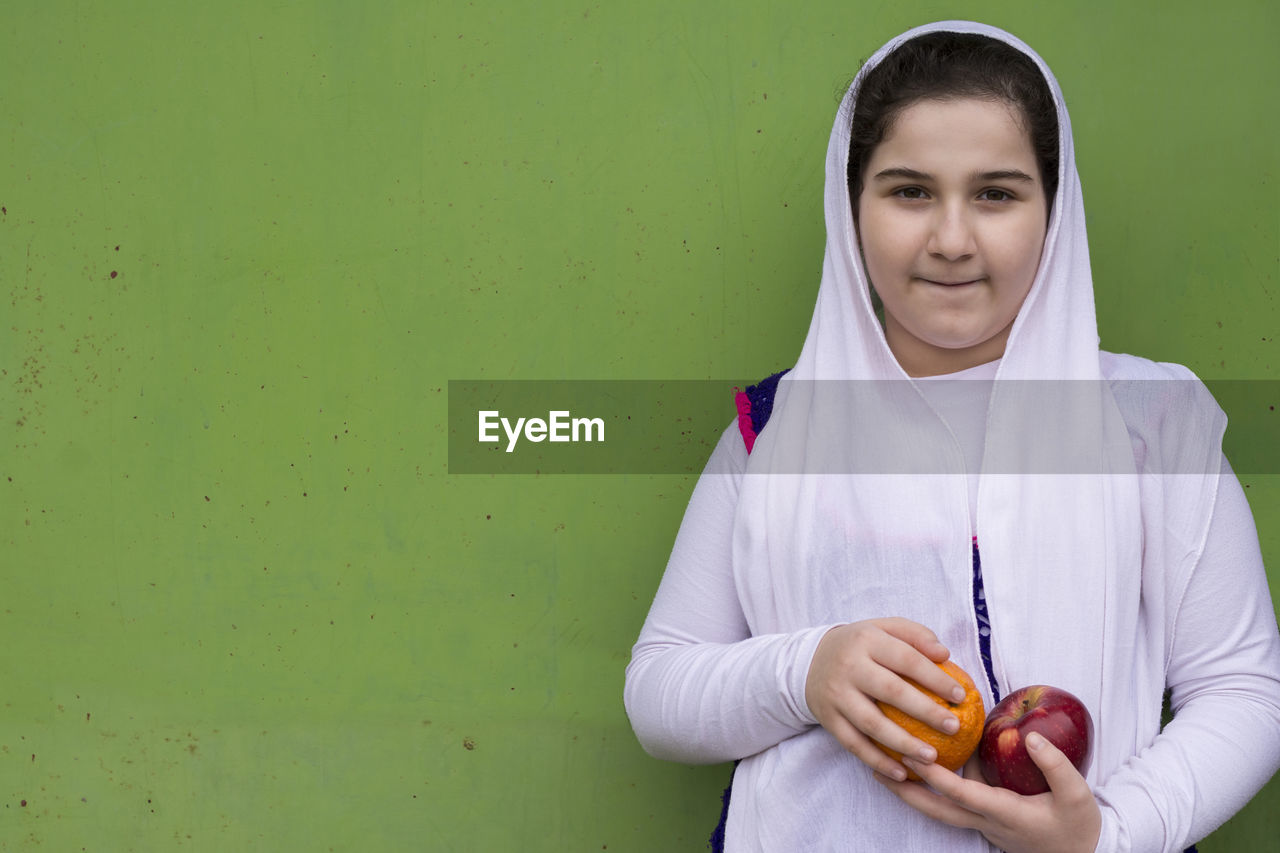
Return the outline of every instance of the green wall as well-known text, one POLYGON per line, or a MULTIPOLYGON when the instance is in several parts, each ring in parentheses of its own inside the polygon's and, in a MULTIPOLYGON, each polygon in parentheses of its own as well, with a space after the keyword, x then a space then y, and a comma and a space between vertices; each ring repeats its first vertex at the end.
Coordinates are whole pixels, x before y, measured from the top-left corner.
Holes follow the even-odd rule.
MULTIPOLYGON (((0 31, 0 557, 5 585, 0 603, 0 848, 61 850, 698 851, 717 816, 726 767, 692 768, 650 760, 635 742, 621 705, 622 675, 695 479, 690 476, 450 476, 445 427, 448 379, 701 379, 762 376, 792 363, 809 319, 820 269, 822 160, 837 97, 863 57, 906 26, 949 16, 989 20, 1021 35, 1047 58, 1069 95, 1088 206, 1103 346, 1187 364, 1206 378, 1278 379, 1277 6, 1266 2, 1062 3, 687 3, 143 2, 9 0, 0 31)), ((1257 850, 1280 834, 1280 789, 1275 781, 1202 850, 1257 850)), ((1274 578, 1280 563, 1280 477, 1243 477, 1274 578)))

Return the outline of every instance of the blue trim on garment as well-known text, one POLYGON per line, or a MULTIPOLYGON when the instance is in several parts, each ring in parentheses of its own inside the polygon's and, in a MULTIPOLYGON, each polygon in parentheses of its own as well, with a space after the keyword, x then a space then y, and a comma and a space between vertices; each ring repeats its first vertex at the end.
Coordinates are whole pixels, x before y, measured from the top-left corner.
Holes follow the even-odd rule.
POLYGON ((976 536, 974 536, 972 548, 973 594, 973 606, 977 624, 980 656, 994 703, 1001 700, 1001 691, 994 673, 991 649, 991 627, 983 583, 979 550, 976 536))
MULTIPOLYGON (((724 853, 725 834, 732 784, 732 772, 730 782, 721 795, 722 809, 719 821, 708 842, 708 848, 714 853, 724 853)), ((735 760, 734 765, 735 772, 739 762, 735 760)))
POLYGON ((750 416, 753 430, 757 436, 761 433, 772 412, 773 401, 778 382, 789 370, 783 370, 768 377, 756 385, 747 387, 744 392, 748 398, 751 404, 750 416))

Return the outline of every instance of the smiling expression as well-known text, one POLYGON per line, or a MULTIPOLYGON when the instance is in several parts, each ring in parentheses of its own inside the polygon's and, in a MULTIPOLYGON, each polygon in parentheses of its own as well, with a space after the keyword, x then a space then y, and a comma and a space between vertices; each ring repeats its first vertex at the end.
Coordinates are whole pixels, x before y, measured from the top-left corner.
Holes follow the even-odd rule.
POLYGON ((954 372, 1002 357, 1012 324, 1035 278, 1046 233, 1047 203, 1034 149, 1016 107, 1003 101, 966 98, 920 101, 903 109, 868 161, 857 210, 859 242, 870 281, 885 307, 885 332, 888 345, 908 376, 927 376, 954 372))

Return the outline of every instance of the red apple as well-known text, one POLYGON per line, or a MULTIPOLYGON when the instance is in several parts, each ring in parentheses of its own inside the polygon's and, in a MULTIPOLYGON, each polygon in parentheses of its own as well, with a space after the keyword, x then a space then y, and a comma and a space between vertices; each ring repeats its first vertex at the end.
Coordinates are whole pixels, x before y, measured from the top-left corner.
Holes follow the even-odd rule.
POLYGON ((1050 789, 1043 774, 1028 754, 1024 738, 1033 731, 1039 733, 1060 749, 1082 774, 1086 772, 1091 755, 1094 725, 1088 710, 1078 698, 1065 690, 1045 685, 1033 685, 1014 691, 1001 700, 988 715, 978 750, 981 773, 988 783, 1026 795, 1044 793, 1050 789))

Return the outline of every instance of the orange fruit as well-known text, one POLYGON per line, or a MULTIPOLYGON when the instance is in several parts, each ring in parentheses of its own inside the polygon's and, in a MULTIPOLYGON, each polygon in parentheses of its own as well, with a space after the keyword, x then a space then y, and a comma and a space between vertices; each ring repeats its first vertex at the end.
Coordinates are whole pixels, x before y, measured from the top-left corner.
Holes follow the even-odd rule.
MULTIPOLYGON (((953 771, 961 768, 977 748, 983 732, 986 715, 982 698, 970 676, 951 660, 937 665, 965 688, 965 698, 957 703, 944 699, 910 679, 904 679, 939 704, 944 706, 959 718, 960 726, 955 734, 948 735, 890 705, 877 701, 878 705, 888 718, 912 735, 935 748, 938 756, 936 763, 953 771)), ((903 755, 876 742, 877 747, 899 762, 903 755)), ((917 774, 908 770, 908 779, 921 781, 917 774)))

